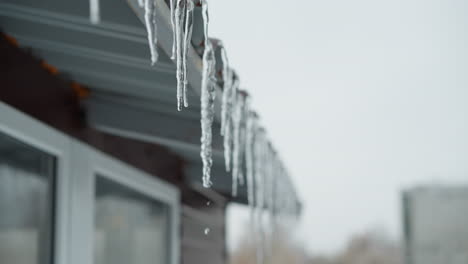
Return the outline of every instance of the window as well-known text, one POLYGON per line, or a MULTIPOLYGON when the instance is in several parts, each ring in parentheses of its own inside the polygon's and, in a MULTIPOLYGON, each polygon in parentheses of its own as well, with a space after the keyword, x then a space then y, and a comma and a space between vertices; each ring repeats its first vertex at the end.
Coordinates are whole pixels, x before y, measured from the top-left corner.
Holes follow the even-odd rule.
POLYGON ((56 131, 37 121, 0 102, 0 263, 12 264, 179 264, 179 229, 180 197, 177 188, 111 157, 56 131))
POLYGON ((95 264, 147 264, 168 263, 169 242, 167 244, 169 222, 167 205, 117 183, 102 176, 97 176, 96 181, 95 232, 94 256, 95 264))
POLYGON ((55 158, 49 154, 27 145, 15 139, 0 132, 0 263, 7 263, 42 264, 51 263, 52 256, 51 252, 52 246, 53 214, 55 163, 55 158))

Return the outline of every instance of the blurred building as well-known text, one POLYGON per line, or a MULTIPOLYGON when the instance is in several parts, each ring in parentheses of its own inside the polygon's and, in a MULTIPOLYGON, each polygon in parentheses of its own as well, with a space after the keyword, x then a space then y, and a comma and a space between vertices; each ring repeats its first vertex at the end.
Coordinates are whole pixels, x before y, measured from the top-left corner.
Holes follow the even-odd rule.
POLYGON ((405 244, 405 250, 406 264, 464 264, 468 263, 468 186, 457 186, 452 187, 435 185, 406 190, 403 194, 403 221, 405 244))

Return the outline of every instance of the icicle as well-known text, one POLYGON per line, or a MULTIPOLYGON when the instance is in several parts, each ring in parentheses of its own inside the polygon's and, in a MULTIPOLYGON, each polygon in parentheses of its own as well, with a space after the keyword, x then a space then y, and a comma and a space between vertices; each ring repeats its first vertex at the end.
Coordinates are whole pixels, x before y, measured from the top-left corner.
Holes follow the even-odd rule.
POLYGON ((182 57, 183 63, 182 61, 184 75, 183 86, 183 98, 184 106, 188 108, 187 91, 188 80, 187 77, 187 57, 189 48, 191 43, 193 27, 193 20, 194 4, 192 0, 187 0, 186 12, 185 25, 185 29, 184 44, 182 57))
POLYGON ((226 124, 228 121, 228 102, 231 94, 232 84, 232 71, 229 67, 229 64, 227 55, 226 50, 224 46, 222 46, 222 54, 221 52, 223 67, 223 83, 224 81, 223 90, 222 106, 221 121, 221 135, 225 135, 226 124))
POLYGON ((175 20, 176 42, 176 65, 177 73, 176 71, 177 85, 177 107, 180 112, 182 110, 183 102, 183 93, 185 81, 184 70, 185 66, 183 64, 184 60, 182 59, 184 42, 185 37, 184 32, 186 9, 186 0, 177 0, 177 4, 175 10, 175 20))
POLYGON ((171 21, 173 40, 172 50, 171 59, 173 60, 175 59, 176 47, 176 38, 175 17, 176 1, 178 0, 170 0, 170 9, 171 21))
MULTIPOLYGON (((176 72, 177 84, 177 106, 179 111, 181 111, 183 106, 188 107, 187 92, 188 79, 187 78, 187 57, 192 38, 193 20, 194 5, 193 0, 176 0, 175 7, 171 13, 171 24, 173 20, 174 30, 173 34, 174 38, 173 49, 173 57, 175 53, 177 74, 176 72)), ((171 5, 174 5, 173 0, 170 1, 171 5)), ((205 38, 207 38, 207 33, 205 33, 205 38)))
POLYGON ((252 222, 253 220, 253 209, 255 205, 254 194, 255 196, 254 176, 255 178, 254 169, 254 149, 255 131, 257 127, 257 118, 254 112, 249 111, 247 118, 246 125, 246 148, 245 152, 246 160, 246 166, 247 186, 248 202, 250 209, 250 216, 252 222))
POLYGON ((145 7, 145 21, 147 30, 147 34, 151 56, 151 64, 153 65, 157 62, 158 58, 157 45, 157 27, 155 19, 155 4, 154 0, 145 0, 144 9, 145 7))
POLYGON ((230 90, 226 104, 227 112, 228 113, 226 117, 224 130, 225 130, 224 134, 224 138, 223 142, 224 152, 226 171, 230 171, 231 169, 232 150, 233 120, 233 113, 236 109, 233 109, 236 104, 237 93, 239 85, 239 80, 232 75, 233 80, 233 84, 230 90))
POLYGON ((212 184, 210 179, 211 175, 212 159, 212 125, 214 117, 215 86, 216 81, 215 72, 215 55, 211 43, 206 39, 204 55, 203 56, 203 74, 201 90, 201 124, 202 128, 201 147, 201 155, 203 163, 203 183, 204 187, 209 188, 212 184))
POLYGON ((263 213, 264 203, 263 197, 264 187, 263 181, 265 174, 264 168, 265 162, 265 154, 264 150, 265 138, 265 132, 263 128, 257 128, 254 146, 255 167, 255 171, 256 203, 256 210, 254 219, 257 224, 257 231, 258 245, 256 253, 257 259, 257 264, 262 264, 264 259, 263 250, 262 246, 264 237, 263 232, 262 217, 263 213))
POLYGON ((277 231, 277 195, 278 197, 277 188, 277 181, 281 168, 281 164, 278 155, 275 155, 274 166, 273 173, 271 181, 271 185, 272 190, 271 195, 271 210, 270 214, 271 220, 271 237, 270 252, 273 252, 274 248, 274 241, 276 241, 277 231))
POLYGON ((254 162, 255 162, 254 166, 256 193, 256 198, 255 196, 256 204, 259 207, 263 206, 262 194, 263 190, 262 180, 264 171, 263 170, 263 150, 262 146, 264 139, 264 129, 260 127, 257 127, 257 131, 255 132, 254 153, 254 162))
POLYGON ((202 126, 201 151, 201 155, 203 163, 203 183, 204 187, 209 188, 212 184, 211 180, 212 154, 212 125, 214 117, 215 88, 216 83, 215 54, 211 43, 208 38, 208 8, 206 0, 201 0, 202 10, 203 8, 204 32, 204 42, 205 44, 203 58, 203 67, 201 91, 201 122, 202 126))
POLYGON ((238 185, 241 169, 241 152, 242 148, 241 135, 241 128, 244 116, 244 112, 246 96, 241 92, 236 95, 237 99, 236 107, 234 111, 233 122, 233 152, 232 156, 233 160, 232 179, 232 195, 237 197, 237 191, 238 185))
POLYGON ((231 151, 232 147, 232 135, 231 137, 232 131, 232 121, 229 119, 225 125, 225 127, 226 131, 224 135, 223 142, 224 154, 226 171, 229 172, 230 170, 231 157, 232 153, 231 151))
POLYGON ((268 161, 267 167, 268 171, 266 176, 265 183, 267 187, 267 192, 265 192, 266 210, 267 217, 269 230, 268 231, 267 236, 265 248, 265 255, 271 258, 273 247, 272 249, 273 233, 273 196, 274 192, 273 185, 277 160, 276 161, 277 156, 275 151, 270 141, 267 146, 268 156, 268 161), (266 243, 269 241, 271 243, 266 243))
POLYGON ((144 6, 144 0, 138 0, 138 3, 141 8, 145 7, 144 6))
POLYGON ((278 179, 281 175, 281 164, 280 159, 276 155, 274 171, 272 182, 272 195, 271 199, 272 205, 272 219, 273 233, 275 233, 277 224, 277 218, 276 220, 277 211, 277 207, 278 187, 278 179))
POLYGON ((205 45, 208 43, 206 43, 208 40, 208 35, 209 17, 208 8, 208 4, 207 0, 200 0, 200 1, 202 8, 203 25, 204 31, 204 37, 205 45))
POLYGON ((247 134, 246 128, 247 116, 249 112, 248 105, 249 107, 249 98, 247 94, 244 95, 245 98, 243 103, 242 116, 240 125, 239 138, 239 163, 238 167, 239 167, 238 181, 241 186, 245 186, 245 176, 244 169, 246 165, 245 163, 246 145, 246 132, 247 134))
POLYGON ((99 0, 90 0, 89 5, 90 3, 90 22, 93 24, 98 24, 100 21, 100 5, 99 0))

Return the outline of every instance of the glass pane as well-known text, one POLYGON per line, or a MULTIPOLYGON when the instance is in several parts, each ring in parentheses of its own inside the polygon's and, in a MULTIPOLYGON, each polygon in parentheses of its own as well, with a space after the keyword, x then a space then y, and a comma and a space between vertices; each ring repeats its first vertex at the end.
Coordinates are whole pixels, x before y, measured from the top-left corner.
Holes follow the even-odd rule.
POLYGON ((0 263, 17 264, 42 264, 51 263, 51 253, 53 217, 53 186, 55 157, 31 147, 10 137, 0 133, 0 263))
POLYGON ((96 185, 95 231, 95 255, 94 253, 95 264, 157 264, 168 263, 169 239, 168 232, 169 228, 168 213, 167 205, 150 198, 124 186, 99 176, 98 175, 96 185))

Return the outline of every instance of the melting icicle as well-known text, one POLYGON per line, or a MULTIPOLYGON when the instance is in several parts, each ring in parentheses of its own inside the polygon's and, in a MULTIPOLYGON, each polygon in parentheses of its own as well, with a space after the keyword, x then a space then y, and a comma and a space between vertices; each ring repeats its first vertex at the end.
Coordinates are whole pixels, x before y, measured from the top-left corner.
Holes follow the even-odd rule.
POLYGON ((212 158, 212 125, 214 117, 215 86, 216 79, 215 74, 215 55, 211 43, 206 39, 205 49, 203 57, 203 74, 201 90, 201 125, 202 129, 201 144, 201 154, 203 165, 203 186, 207 188, 211 187, 212 183, 210 179, 211 177, 211 169, 213 161, 212 158))
POLYGON ((282 168, 280 159, 279 159, 278 155, 276 155, 274 171, 272 182, 272 192, 271 197, 272 209, 272 219, 273 233, 275 233, 277 224, 276 216, 277 214, 277 206, 278 188, 278 184, 277 182, 279 177, 281 177, 281 172, 282 168))
POLYGON ((277 182, 278 176, 281 170, 280 161, 278 155, 275 155, 274 166, 271 182, 271 190, 272 188, 271 197, 271 208, 270 215, 271 227, 270 252, 272 253, 274 249, 274 241, 276 241, 277 231, 277 199, 276 199, 278 195, 277 192, 277 182))
POLYGON ((98 24, 100 21, 100 5, 99 0, 90 0, 90 20, 92 24, 98 24))
POLYGON ((173 40, 172 50, 171 59, 173 60, 175 59, 176 47, 176 37, 175 18, 175 7, 177 3, 175 2, 178 0, 170 0, 170 9, 171 21, 173 40))
POLYGON ((266 243, 265 248, 265 256, 271 256, 273 251, 271 240, 272 242, 273 228, 273 210, 274 202, 273 204, 274 187, 273 183, 274 183, 275 172, 277 161, 277 156, 275 151, 270 141, 267 146, 268 156, 268 166, 267 164, 268 171, 265 183, 267 186, 267 191, 265 195, 267 219, 269 224, 269 231, 267 234, 267 238, 265 242, 271 241, 270 243, 266 243))
MULTIPOLYGON (((187 87, 188 83, 187 74, 187 57, 192 37, 194 4, 192 0, 171 0, 172 7, 171 16, 171 23, 173 23, 173 35, 174 39, 173 48, 173 57, 175 53, 176 64, 177 94, 177 107, 180 112, 183 106, 188 107, 187 94, 187 87)), ((205 31, 205 38, 207 38, 207 34, 205 31)))
POLYGON ((262 241, 260 251, 262 262, 259 263, 264 263, 265 259, 268 255, 266 244, 268 240, 268 235, 265 223, 268 219, 267 219, 269 207, 269 202, 268 198, 270 190, 269 181, 271 174, 271 158, 272 153, 270 148, 271 144, 265 136, 262 143, 262 156, 263 162, 262 160, 263 166, 262 164, 263 173, 261 183, 263 187, 261 193, 262 197, 261 220, 259 220, 263 223, 261 231, 261 235, 262 241))
POLYGON ((151 64, 153 65, 157 62, 158 58, 157 45, 157 27, 155 19, 155 4, 154 0, 145 0, 144 6, 145 10, 145 22, 147 30, 147 34, 149 45, 151 56, 151 64))
POLYGON ((226 117, 224 129, 224 138, 223 142, 224 152, 226 171, 230 171, 231 167, 232 151, 233 120, 232 121, 233 115, 234 109, 233 109, 236 104, 237 93, 239 85, 239 80, 232 75, 233 80, 233 84, 230 90, 226 104, 227 112, 228 113, 226 117))
POLYGON ((200 0, 200 1, 202 8, 203 27, 204 31, 204 37, 205 45, 207 45, 208 37, 209 16, 208 9, 208 4, 207 0, 200 0))
POLYGON ((256 208, 254 218, 254 220, 257 224, 257 236, 256 236, 258 240, 256 253, 257 259, 258 264, 263 264, 263 251, 261 247, 263 243, 263 227, 262 222, 263 200, 263 191, 264 187, 263 183, 264 171, 264 151, 263 146, 265 138, 265 133, 263 128, 258 128, 256 132, 256 139, 254 144, 255 166, 255 175, 256 197, 256 208))
POLYGON ((241 134, 241 128, 244 116, 244 112, 246 97, 243 93, 237 93, 237 102, 236 107, 234 111, 233 122, 233 152, 232 156, 233 160, 232 179, 232 195, 237 196, 238 183, 240 178, 241 168, 241 153, 242 149, 241 134))
POLYGON ((246 126, 247 116, 249 112, 248 105, 249 99, 247 96, 244 100, 242 114, 242 118, 241 120, 239 136, 240 144, 239 155, 240 153, 239 161, 240 159, 239 165, 240 169, 239 170, 239 174, 238 179, 241 186, 245 186, 245 176, 244 169, 246 165, 245 163, 246 149, 246 139, 247 135, 246 126))
POLYGON ((229 67, 229 64, 227 55, 226 50, 224 46, 222 46, 222 54, 221 52, 223 67, 223 83, 224 81, 223 90, 222 106, 221 121, 221 135, 225 135, 226 124, 228 121, 228 106, 228 102, 230 98, 231 94, 232 84, 233 86, 232 79, 232 71, 229 67))
POLYGON ((248 109, 248 105, 249 98, 247 93, 243 90, 243 100, 242 104, 241 117, 239 126, 238 147, 238 163, 237 161, 238 172, 237 179, 240 186, 245 186, 245 171, 244 169, 246 165, 245 163, 246 149, 246 126, 247 116, 249 111, 248 109))
POLYGON ((184 71, 185 67, 182 62, 186 61, 182 58, 183 54, 184 41, 185 39, 184 30, 185 22, 184 24, 186 13, 186 0, 178 0, 175 9, 175 35, 176 45, 176 65, 177 73, 176 71, 177 85, 177 107, 180 112, 182 109, 182 105, 184 104, 183 99, 184 98, 183 93, 185 81, 184 71))
POLYGON ((250 111, 248 114, 246 124, 246 148, 245 152, 246 160, 246 168, 247 186, 248 202, 250 209, 250 219, 253 224, 253 214, 255 203, 254 197, 255 193, 254 178, 255 180, 254 167, 254 147, 255 133, 257 125, 257 118, 254 112, 250 111))
POLYGON ((185 23, 185 32, 182 59, 183 70, 184 74, 183 73, 184 78, 183 83, 183 98, 184 106, 188 108, 187 91, 188 80, 187 77, 187 58, 189 47, 191 43, 193 27, 193 20, 194 4, 192 0, 187 0, 186 12, 185 23))

